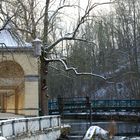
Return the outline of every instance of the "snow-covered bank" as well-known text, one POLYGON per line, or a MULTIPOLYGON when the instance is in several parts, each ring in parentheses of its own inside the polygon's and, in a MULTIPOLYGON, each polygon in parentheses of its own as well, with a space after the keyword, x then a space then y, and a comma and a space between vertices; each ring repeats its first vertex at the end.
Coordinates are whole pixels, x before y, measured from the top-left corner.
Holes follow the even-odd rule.
POLYGON ((132 137, 120 136, 115 136, 113 140, 140 140, 140 137, 134 136, 136 137, 132 137))

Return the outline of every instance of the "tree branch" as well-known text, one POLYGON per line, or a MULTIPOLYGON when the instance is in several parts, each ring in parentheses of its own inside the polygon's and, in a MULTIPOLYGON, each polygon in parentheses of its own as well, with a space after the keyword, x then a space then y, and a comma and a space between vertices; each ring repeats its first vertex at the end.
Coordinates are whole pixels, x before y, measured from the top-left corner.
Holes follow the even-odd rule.
POLYGON ((57 9, 56 8, 56 12, 55 10, 54 12, 50 18, 49 19, 49 23, 53 17, 54 19, 54 16, 56 16, 59 10, 60 10, 67 7, 77 7, 82 8, 77 5, 64 5, 62 6, 57 9))
POLYGON ((50 62, 61 62, 63 65, 65 69, 65 71, 72 71, 76 74, 75 75, 79 76, 83 75, 88 76, 93 76, 98 78, 106 82, 107 80, 108 79, 100 75, 92 73, 82 72, 78 72, 76 68, 72 67, 68 67, 64 60, 60 59, 49 59, 45 58, 44 57, 45 61, 50 62))
MULTIPOLYGON (((87 8, 84 15, 82 16, 77 26, 74 31, 73 36, 74 37, 75 37, 78 30, 81 25, 82 24, 83 24, 85 20, 89 15, 92 10, 96 7, 101 5, 115 3, 113 2, 107 2, 103 3, 95 3, 90 7, 88 8, 87 6, 87 8)), ((89 7, 89 4, 88 5, 89 7)))
POLYGON ((16 15, 14 15, 9 18, 7 20, 4 24, 2 28, 0 28, 0 31, 2 31, 6 26, 9 22, 10 20, 11 22, 11 19, 16 15))
MULTIPOLYGON (((93 42, 91 42, 84 39, 79 39, 75 38, 77 32, 81 24, 85 22, 86 18, 88 17, 91 10, 100 5, 106 4, 110 4, 115 2, 107 2, 103 3, 95 3, 90 7, 87 9, 86 10, 84 16, 83 14, 83 18, 82 16, 78 24, 73 33, 71 37, 63 37, 59 39, 55 42, 49 46, 45 46, 44 50, 48 52, 49 51, 52 49, 54 48, 52 47, 54 47, 62 41, 67 40, 76 40, 85 42, 95 44, 93 45, 97 45, 93 42)), ((65 8, 63 7, 64 6, 60 7, 60 9, 57 10, 59 10, 62 8, 65 8)))
POLYGON ((45 46, 45 51, 49 52, 52 48, 53 50, 53 47, 60 43, 61 41, 68 40, 74 40, 81 41, 94 44, 95 45, 97 44, 92 41, 90 41, 83 39, 71 37, 63 37, 59 39, 55 42, 49 46, 45 46))

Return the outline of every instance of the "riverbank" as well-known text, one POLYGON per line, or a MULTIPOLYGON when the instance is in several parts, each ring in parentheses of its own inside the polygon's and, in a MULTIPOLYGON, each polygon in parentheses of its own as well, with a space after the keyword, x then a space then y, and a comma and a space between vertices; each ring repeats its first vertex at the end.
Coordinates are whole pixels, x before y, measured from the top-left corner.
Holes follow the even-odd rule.
POLYGON ((135 136, 133 137, 120 136, 115 136, 113 140, 140 140, 140 137, 135 136))
POLYGON ((79 112, 75 113, 66 113, 62 114, 62 119, 78 119, 76 120, 82 119, 86 120, 101 121, 107 121, 112 119, 118 121, 124 121, 129 122, 127 121, 133 122, 131 121, 136 122, 140 122, 140 113, 138 112, 95 112, 91 114, 89 112, 85 113, 86 112, 82 113, 78 113, 79 112))

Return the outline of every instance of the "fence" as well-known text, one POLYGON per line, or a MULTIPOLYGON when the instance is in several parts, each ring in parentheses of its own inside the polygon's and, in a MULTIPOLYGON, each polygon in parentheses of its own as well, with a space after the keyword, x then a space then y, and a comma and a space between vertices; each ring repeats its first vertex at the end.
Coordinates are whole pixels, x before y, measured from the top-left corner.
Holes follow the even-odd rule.
POLYGON ((64 114, 65 112, 69 113, 78 112, 87 112, 87 109, 90 109, 90 104, 93 112, 101 110, 104 111, 109 111, 113 109, 114 110, 119 111, 123 110, 132 111, 140 111, 140 100, 107 100, 91 100, 87 97, 83 98, 60 98, 53 100, 49 100, 49 113, 52 114, 64 114))

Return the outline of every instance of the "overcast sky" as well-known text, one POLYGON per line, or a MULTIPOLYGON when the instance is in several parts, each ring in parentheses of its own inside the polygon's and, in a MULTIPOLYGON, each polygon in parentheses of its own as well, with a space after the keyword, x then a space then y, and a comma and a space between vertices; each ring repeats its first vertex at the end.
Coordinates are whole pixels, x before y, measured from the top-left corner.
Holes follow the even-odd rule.
MULTIPOLYGON (((70 25, 74 25, 77 21, 78 17, 78 8, 72 8, 68 7, 70 8, 66 8, 62 10, 64 14, 62 15, 64 19, 65 19, 69 22, 65 23, 67 22, 63 23, 65 22, 59 23, 62 25, 60 26, 65 26, 65 27, 69 28, 73 27, 70 25), (63 25, 64 24, 66 25, 63 25)), ((104 14, 109 12, 110 9, 110 5, 108 4, 106 4, 101 6, 97 6, 95 9, 94 8, 92 12, 95 13, 98 11, 101 13, 105 13, 104 14)), ((86 8, 88 4, 88 0, 68 0, 72 3, 71 4, 77 5, 80 4, 80 7, 84 8, 82 9, 86 9, 86 8)), ((110 2, 110 0, 91 0, 91 5, 95 3, 99 3, 110 2)), ((83 13, 84 15, 84 10, 80 10, 80 13, 81 17, 83 13)))
MULTIPOLYGON (((65 26, 65 29, 70 31, 71 30, 72 32, 73 28, 72 30, 74 24, 76 24, 78 17, 78 9, 77 7, 73 8, 75 7, 66 7, 59 11, 62 14, 58 15, 61 17, 62 23, 60 20, 57 24, 60 28, 64 28, 65 26)), ((88 4, 88 0, 61 0, 67 2, 67 4, 76 5, 81 5, 79 6, 83 9, 79 9, 80 11, 80 13, 81 17, 84 13, 84 8, 85 10, 88 4)), ((110 10, 110 5, 108 4, 104 4, 106 5, 101 5, 96 7, 92 12, 95 13, 98 11, 105 14, 106 13, 110 10)), ((59 4, 60 0, 54 0, 54 2, 50 4, 51 8, 50 11, 56 10, 59 4)), ((90 0, 91 5, 95 3, 100 3, 109 2, 112 0, 90 0)), ((47 0, 42 0, 42 5, 45 6, 45 1, 47 0)), ((51 15, 51 12, 50 13, 51 15)))

